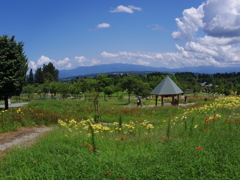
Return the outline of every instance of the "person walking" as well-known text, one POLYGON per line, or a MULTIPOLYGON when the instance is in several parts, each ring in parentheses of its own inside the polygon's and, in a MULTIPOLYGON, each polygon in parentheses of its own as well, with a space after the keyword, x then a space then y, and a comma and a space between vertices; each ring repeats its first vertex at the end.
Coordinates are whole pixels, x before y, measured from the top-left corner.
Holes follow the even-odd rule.
POLYGON ((137 98, 138 99, 137 102, 137 107, 141 106, 142 108, 142 104, 141 99, 138 95, 137 98))

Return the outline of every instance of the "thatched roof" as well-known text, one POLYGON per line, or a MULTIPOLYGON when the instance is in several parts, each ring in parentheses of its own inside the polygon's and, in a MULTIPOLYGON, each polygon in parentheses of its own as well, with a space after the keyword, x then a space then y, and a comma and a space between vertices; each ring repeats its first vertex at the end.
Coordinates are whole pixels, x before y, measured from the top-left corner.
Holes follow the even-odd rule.
POLYGON ((174 95, 183 94, 183 92, 174 82, 169 76, 166 76, 156 87, 150 94, 153 95, 174 95))

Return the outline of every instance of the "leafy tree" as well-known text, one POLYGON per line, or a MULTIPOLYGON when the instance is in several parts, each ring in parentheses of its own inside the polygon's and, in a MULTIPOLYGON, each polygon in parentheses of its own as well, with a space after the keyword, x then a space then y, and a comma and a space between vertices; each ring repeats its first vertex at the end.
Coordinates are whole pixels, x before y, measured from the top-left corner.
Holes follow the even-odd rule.
POLYGON ((144 98, 146 98, 150 93, 152 89, 150 87, 148 83, 145 83, 140 80, 138 80, 135 84, 133 91, 136 96, 140 96, 144 98))
POLYGON ((97 78, 98 82, 97 81, 98 85, 99 88, 98 89, 99 92, 103 91, 103 90, 105 87, 110 85, 111 83, 112 85, 112 79, 110 78, 105 74, 99 74, 97 78))
POLYGON ((88 78, 84 79, 84 80, 82 84, 82 90, 85 94, 85 98, 87 98, 86 93, 86 92, 90 93, 91 92, 95 92, 97 89, 97 80, 92 78, 88 78))
POLYGON ((42 91, 43 89, 44 96, 44 100, 46 98, 46 94, 50 92, 50 84, 47 80, 46 83, 45 81, 42 87, 43 87, 42 91))
POLYGON ((132 75, 124 76, 121 82, 121 87, 123 91, 126 90, 128 94, 128 103, 130 103, 130 96, 133 91, 135 86, 137 82, 138 77, 136 76, 138 75, 130 74, 132 75))
POLYGON ((31 100, 32 96, 35 91, 35 89, 34 85, 28 84, 28 85, 23 87, 23 91, 27 92, 28 94, 28 99, 31 100))
POLYGON ((10 38, 6 35, 0 37, 0 98, 5 100, 5 109, 9 108, 8 102, 8 98, 15 95, 20 95, 23 86, 26 80, 26 73, 28 69, 27 58, 24 52, 23 47, 24 46, 23 42, 20 42, 16 43, 14 35, 10 38))
POLYGON ((42 98, 43 88, 43 84, 39 84, 37 87, 36 89, 35 87, 35 91, 40 97, 41 98, 42 98))
POLYGON ((68 83, 58 83, 58 88, 57 88, 59 93, 60 93, 63 99, 66 98, 67 98, 67 97, 69 93, 69 87, 68 83))
POLYGON ((107 86, 111 86, 109 85, 112 84, 112 79, 110 78, 105 74, 99 74, 97 78, 97 82, 98 90, 97 88, 98 92, 102 92, 103 90, 104 94, 104 98, 106 101, 106 96, 105 98, 106 93, 105 92, 107 91, 104 91, 107 86))
POLYGON ((57 92, 57 90, 59 82, 50 82, 49 85, 49 90, 51 94, 52 98, 54 96, 56 96, 57 92))
MULTIPOLYGON (((114 92, 114 86, 112 85, 110 86, 106 86, 103 90, 104 94, 108 95, 110 97, 114 92)), ((106 99, 104 95, 105 101, 106 99)))

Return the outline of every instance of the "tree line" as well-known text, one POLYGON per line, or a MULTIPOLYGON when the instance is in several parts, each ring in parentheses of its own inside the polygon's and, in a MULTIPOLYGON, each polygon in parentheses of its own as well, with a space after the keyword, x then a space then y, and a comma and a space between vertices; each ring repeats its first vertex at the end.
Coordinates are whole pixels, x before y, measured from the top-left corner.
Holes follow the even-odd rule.
POLYGON ((104 98, 113 96, 111 95, 117 92, 125 91, 128 95, 128 102, 130 102, 130 96, 133 95, 140 96, 144 98, 148 97, 150 93, 167 75, 184 91, 189 90, 195 93, 197 92, 216 93, 228 95, 232 92, 236 92, 239 96, 240 88, 240 73, 234 73, 234 76, 228 75, 233 73, 215 74, 211 75, 207 74, 196 74, 189 72, 178 73, 172 74, 157 72, 153 72, 146 75, 127 74, 119 75, 114 75, 100 74, 96 77, 88 77, 72 79, 71 81, 67 82, 61 82, 56 80, 52 80, 48 79, 41 83, 28 84, 28 85, 24 87, 24 91, 28 93, 30 98, 30 94, 37 93, 43 97, 50 93, 52 97, 56 97, 56 95, 60 95, 60 97, 65 98, 70 96, 73 97, 77 97, 81 94, 84 94, 85 97, 92 93, 98 93, 102 92, 104 94, 104 98), (204 86, 200 84, 206 82, 204 86))

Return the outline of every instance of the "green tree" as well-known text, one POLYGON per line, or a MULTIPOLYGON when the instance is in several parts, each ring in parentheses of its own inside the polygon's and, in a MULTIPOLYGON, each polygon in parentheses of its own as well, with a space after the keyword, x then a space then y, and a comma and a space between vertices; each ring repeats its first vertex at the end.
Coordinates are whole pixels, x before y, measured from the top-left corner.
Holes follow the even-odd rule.
POLYGON ((105 74, 99 74, 97 78, 97 87, 98 85, 97 90, 99 92, 104 92, 104 100, 106 100, 106 96, 105 98, 106 93, 105 92, 107 91, 104 91, 106 87, 111 85, 112 83, 112 79, 110 78, 105 74))
POLYGON ((54 63, 49 62, 46 66, 44 63, 43 68, 43 73, 44 81, 47 80, 50 82, 53 81, 58 81, 58 76, 59 72, 58 69, 55 68, 53 64, 54 63))
MULTIPOLYGON (((114 92, 114 87, 112 84, 111 86, 106 86, 103 90, 105 96, 105 94, 108 95, 109 98, 114 92)), ((105 101, 106 99, 104 95, 105 101)))
POLYGON ((28 84, 33 84, 34 82, 34 76, 31 68, 29 74, 27 81, 28 84))
POLYGON ((97 87, 97 80, 92 78, 88 78, 84 79, 84 80, 82 84, 82 91, 83 91, 85 95, 85 100, 87 97, 87 93, 90 95, 91 92, 96 92, 98 88, 97 87))
POLYGON ((18 42, 18 44, 15 40, 15 35, 10 38, 6 35, 0 37, 0 98, 5 100, 5 109, 9 108, 8 102, 8 98, 15 95, 20 95, 23 86, 26 81, 26 73, 28 69, 27 58, 24 52, 23 47, 24 46, 23 42, 18 42))
POLYGON ((52 81, 54 82, 50 82, 49 85, 49 90, 51 94, 51 97, 56 96, 57 92, 57 90, 59 82, 52 81))
POLYGON ((28 85, 23 87, 23 91, 27 92, 28 94, 28 99, 31 100, 32 98, 33 93, 35 92, 35 88, 34 85, 28 84, 28 85))
POLYGON ((152 89, 150 87, 148 83, 145 83, 140 80, 138 80, 135 84, 133 91, 136 96, 141 96, 142 98, 146 98, 150 93, 152 89))
POLYGON ((43 76, 43 72, 41 66, 39 69, 38 67, 35 73, 35 83, 43 84, 44 81, 43 76))
POLYGON ((67 83, 58 83, 58 88, 57 88, 59 93, 60 93, 63 99, 66 98, 67 98, 67 97, 69 93, 69 84, 67 83))
POLYGON ((126 90, 128 94, 128 103, 130 103, 130 96, 133 91, 138 79, 138 76, 133 74, 126 76, 124 76, 121 82, 121 87, 123 91, 126 90))

